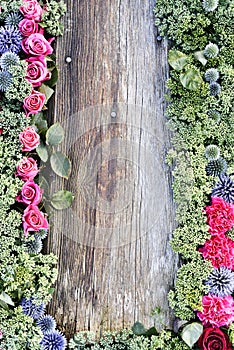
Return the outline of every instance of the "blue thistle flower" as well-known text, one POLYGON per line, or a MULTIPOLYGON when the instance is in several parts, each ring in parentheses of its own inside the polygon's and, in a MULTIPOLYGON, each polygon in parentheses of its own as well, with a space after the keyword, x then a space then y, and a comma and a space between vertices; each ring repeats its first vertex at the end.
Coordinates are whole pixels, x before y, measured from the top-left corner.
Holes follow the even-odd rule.
POLYGON ((37 237, 41 239, 42 240, 46 238, 48 234, 48 230, 44 229, 42 229, 38 231, 35 235, 35 237, 37 237))
POLYGON ((230 203, 234 203, 234 184, 230 177, 228 176, 229 175, 223 174, 218 178, 220 179, 218 183, 216 184, 214 189, 212 191, 212 197, 218 197, 222 198, 225 202, 230 203))
POLYGON ((205 11, 207 12, 211 12, 215 10, 218 6, 219 2, 219 0, 203 0, 203 4, 202 4, 205 11))
POLYGON ((211 96, 215 96, 219 94, 221 92, 221 88, 220 84, 219 84, 216 82, 211 82, 209 86, 210 90, 210 94, 211 96))
POLYGON ((208 43, 210 44, 206 45, 204 52, 205 57, 208 58, 214 58, 218 55, 219 51, 219 49, 217 45, 213 43, 208 43))
POLYGON ((214 122, 218 124, 220 122, 221 116, 219 112, 215 110, 210 110, 209 112, 208 110, 208 115, 214 122))
POLYGON ((31 297, 30 299, 22 298, 21 303, 22 309, 24 314, 31 317, 36 320, 40 318, 44 314, 45 306, 44 304, 40 304, 38 305, 34 303, 34 299, 31 297))
POLYGON ((18 29, 13 26, 3 26, 5 27, 0 27, 0 54, 2 54, 8 51, 15 52, 13 53, 17 53, 20 51, 21 47, 22 35, 18 29))
POLYGON ((18 55, 12 52, 5 52, 0 58, 0 66, 3 70, 7 70, 12 66, 18 65, 20 61, 20 59, 18 55))
POLYGON ((205 280, 205 285, 206 285, 210 286, 209 293, 221 297, 227 296, 232 294, 234 290, 234 272, 225 267, 220 267, 219 269, 215 268, 211 273, 208 278, 206 282, 205 280))
POLYGON ((56 322, 53 317, 49 315, 46 315, 37 320, 37 324, 40 328, 43 334, 49 334, 55 331, 56 326, 56 322))
POLYGON ((205 150, 205 154, 206 158, 210 161, 211 160, 217 160, 220 156, 220 150, 218 146, 214 145, 208 145, 205 150))
POLYGON ((8 89, 11 84, 12 80, 12 77, 10 73, 6 71, 2 71, 1 73, 0 71, 0 91, 4 92, 8 89))
POLYGON ((26 251, 29 254, 36 254, 40 253, 43 247, 42 241, 39 237, 35 236, 34 239, 35 240, 31 240, 24 243, 26 251))
POLYGON ((209 162, 206 167, 206 171, 207 175, 214 176, 219 176, 224 173, 226 172, 227 168, 227 162, 221 157, 216 160, 209 161, 209 162))
POLYGON ((42 345, 44 350, 65 350, 67 344, 65 336, 60 332, 59 331, 55 331, 49 334, 45 334, 40 344, 42 345))
POLYGON ((212 68, 208 69, 205 73, 205 79, 207 82, 211 82, 216 81, 219 79, 219 74, 218 70, 214 68, 212 68))
POLYGON ((23 16, 18 12, 11 12, 5 19, 5 25, 17 27, 18 29, 18 26, 21 20, 23 20, 23 16))

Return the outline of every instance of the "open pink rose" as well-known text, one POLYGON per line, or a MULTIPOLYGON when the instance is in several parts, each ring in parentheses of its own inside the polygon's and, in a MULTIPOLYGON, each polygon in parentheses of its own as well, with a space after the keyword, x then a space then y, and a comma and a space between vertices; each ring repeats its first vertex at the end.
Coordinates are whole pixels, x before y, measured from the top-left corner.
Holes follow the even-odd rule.
POLYGON ((28 37, 22 40, 22 48, 26 54, 36 56, 46 56, 52 54, 53 50, 50 43, 53 41, 53 38, 46 40, 44 36, 42 34, 38 33, 33 33, 35 34, 32 34, 28 37))
POLYGON ((38 22, 41 20, 41 16, 43 11, 41 6, 40 5, 37 0, 24 0, 22 6, 20 6, 20 10, 23 15, 25 18, 34 20, 38 22))
POLYGON ((35 20, 31 20, 26 18, 21 21, 20 21, 19 25, 19 29, 23 35, 23 36, 28 37, 32 34, 37 33, 38 33, 39 29, 39 27, 38 23, 35 22, 35 20))
POLYGON ((42 82, 50 79, 51 75, 51 73, 47 70, 47 66, 45 58, 42 56, 37 56, 35 57, 31 57, 26 60, 29 63, 27 68, 26 79, 29 82, 34 86, 32 87, 37 87, 41 85, 42 82))
POLYGON ((36 148, 40 143, 40 137, 36 132, 33 126, 28 126, 24 131, 19 134, 19 138, 21 143, 23 146, 22 151, 30 151, 36 148))
POLYGON ((23 181, 33 180, 36 175, 38 174, 39 170, 37 166, 37 161, 30 157, 24 157, 20 162, 17 167, 17 173, 16 175, 20 177, 23 181))
POLYGON ((37 205, 41 202, 42 198, 42 191, 40 188, 34 181, 30 180, 24 184, 20 193, 16 198, 17 201, 22 203, 26 205, 37 205))
POLYGON ((206 207, 205 210, 207 217, 207 222, 209 226, 209 231, 212 235, 215 234, 225 233, 229 230, 234 226, 234 204, 225 202, 222 198, 216 197, 212 197, 212 203, 211 205, 206 207))
POLYGON ((39 209, 37 206, 33 205, 29 205, 25 210, 23 216, 23 227, 25 236, 27 236, 29 231, 38 231, 42 229, 48 229, 49 227, 47 220, 44 215, 39 209))
POLYGON ((220 297, 210 294, 202 297, 202 312, 197 312, 197 316, 202 322, 204 326, 211 326, 215 327, 228 326, 234 321, 234 301, 232 296, 220 297))
POLYGON ((46 99, 44 94, 34 90, 32 90, 31 95, 30 95, 24 99, 24 104, 23 106, 25 110, 26 114, 27 117, 32 114, 36 114, 41 111, 45 103, 45 101, 46 99))

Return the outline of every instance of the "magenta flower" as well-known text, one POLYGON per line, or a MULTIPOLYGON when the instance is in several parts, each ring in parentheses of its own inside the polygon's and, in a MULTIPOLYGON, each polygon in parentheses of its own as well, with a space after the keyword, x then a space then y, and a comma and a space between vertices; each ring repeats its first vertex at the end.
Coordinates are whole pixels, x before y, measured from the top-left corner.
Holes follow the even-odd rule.
POLYGON ((225 202, 222 198, 216 197, 212 197, 212 203, 211 205, 206 207, 205 210, 207 217, 207 222, 209 226, 209 232, 214 235, 215 234, 225 233, 229 230, 234 226, 234 204, 229 203, 225 202))

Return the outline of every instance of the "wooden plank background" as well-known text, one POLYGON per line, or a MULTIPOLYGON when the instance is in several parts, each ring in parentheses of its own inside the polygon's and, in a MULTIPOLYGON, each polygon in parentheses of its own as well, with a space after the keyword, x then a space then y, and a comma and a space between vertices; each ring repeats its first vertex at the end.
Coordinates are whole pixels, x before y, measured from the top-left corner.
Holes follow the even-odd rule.
POLYGON ((172 253, 169 242, 174 225, 174 211, 172 199, 170 173, 164 162, 165 152, 169 145, 169 137, 165 125, 165 103, 164 99, 165 83, 168 74, 166 41, 158 41, 153 14, 154 0, 66 0, 68 10, 64 19, 65 31, 64 36, 58 39, 56 50, 60 76, 53 102, 54 106, 51 116, 53 122, 61 122, 66 130, 66 140, 61 149, 68 153, 73 165, 73 170, 69 181, 50 178, 52 189, 66 188, 73 191, 76 197, 71 210, 53 213, 53 225, 48 241, 47 251, 52 251, 59 256, 59 275, 52 301, 49 306, 49 312, 55 315, 59 326, 68 336, 79 330, 92 330, 100 334, 105 330, 113 330, 131 326, 137 319, 147 326, 173 325, 173 317, 167 302, 167 292, 173 284, 178 262, 177 256, 172 253), (149 315, 157 306, 161 308, 160 319, 149 315), (71 57, 71 63, 67 62, 66 57, 71 57))

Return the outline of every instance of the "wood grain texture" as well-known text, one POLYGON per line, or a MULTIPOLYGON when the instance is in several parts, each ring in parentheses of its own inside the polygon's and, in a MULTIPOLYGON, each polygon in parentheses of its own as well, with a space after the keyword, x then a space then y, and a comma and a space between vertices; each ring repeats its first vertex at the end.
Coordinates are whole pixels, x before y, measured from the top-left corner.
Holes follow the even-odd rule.
POLYGON ((174 212, 172 198, 170 173, 164 162, 165 153, 170 141, 164 119, 165 105, 164 96, 166 79, 168 74, 166 41, 157 42, 153 14, 154 0, 67 0, 68 11, 64 20, 65 30, 63 38, 58 38, 56 50, 60 75, 54 98, 53 122, 61 122, 67 132, 66 141, 60 149, 67 152, 72 161, 73 169, 69 181, 50 178, 52 191, 63 187, 74 192, 76 197, 71 210, 53 213, 53 225, 46 248, 59 256, 59 275, 52 301, 49 306, 49 312, 55 315, 59 326, 68 336, 79 330, 91 330, 100 334, 105 330, 113 330, 131 326, 137 319, 147 326, 164 324, 172 327, 173 316, 168 306, 167 297, 168 290, 173 286, 178 260, 168 244, 174 225, 174 212), (149 315, 157 307, 161 307, 160 319, 149 315), (71 63, 66 62, 66 56, 71 57, 71 63))

